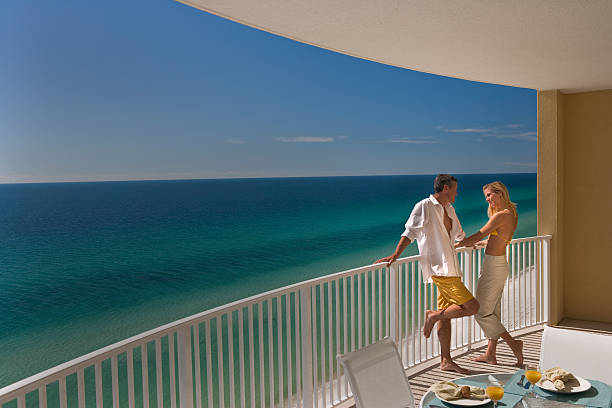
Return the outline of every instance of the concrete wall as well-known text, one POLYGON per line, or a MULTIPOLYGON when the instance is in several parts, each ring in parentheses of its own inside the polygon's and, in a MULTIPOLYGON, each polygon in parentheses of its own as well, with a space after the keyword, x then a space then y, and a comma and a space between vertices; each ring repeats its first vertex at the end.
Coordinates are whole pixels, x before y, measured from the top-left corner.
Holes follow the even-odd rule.
POLYGON ((557 91, 538 91, 538 234, 553 234, 551 245, 551 322, 556 323, 562 318, 608 322, 612 322, 612 266, 609 260, 612 250, 612 90, 563 95, 557 91))

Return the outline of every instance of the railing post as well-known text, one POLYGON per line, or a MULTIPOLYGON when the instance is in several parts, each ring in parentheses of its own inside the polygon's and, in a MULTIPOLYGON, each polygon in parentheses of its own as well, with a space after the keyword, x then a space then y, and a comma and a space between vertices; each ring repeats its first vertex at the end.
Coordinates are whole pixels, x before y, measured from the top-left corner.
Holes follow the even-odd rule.
MULTIPOLYGON (((474 295, 473 278, 472 280, 473 272, 473 255, 474 249, 470 248, 465 254, 465 261, 466 265, 465 266, 467 273, 467 280, 466 285, 474 295)), ((471 350, 473 341, 473 322, 474 316, 469 316, 467 320, 467 324, 468 328, 467 333, 467 346, 468 350, 471 350)), ((464 332, 465 325, 462 329, 462 336, 464 332)))
MULTIPOLYGON (((180 408, 193 408, 193 387, 192 364, 191 341, 191 325, 182 327, 177 331, 178 339, 178 353, 179 385, 179 390, 180 408)), ((169 341, 172 341, 173 335, 169 336, 169 341)))
POLYGON ((398 282, 399 278, 399 267, 397 271, 393 265, 389 266, 390 282, 390 296, 389 300, 390 304, 390 312, 389 316, 390 322, 390 336, 398 346, 402 346, 398 344, 399 340, 399 312, 398 308, 399 302, 399 286, 398 282))
POLYGON ((543 261, 544 283, 544 320, 546 323, 550 323, 550 292, 551 288, 550 271, 550 242, 548 239, 544 239, 543 242, 543 261))
POLYGON ((301 333, 301 363, 303 390, 302 394, 303 408, 309 408, 313 407, 313 383, 312 350, 312 325, 311 306, 312 298, 311 287, 300 288, 300 300, 301 304, 300 311, 301 333))

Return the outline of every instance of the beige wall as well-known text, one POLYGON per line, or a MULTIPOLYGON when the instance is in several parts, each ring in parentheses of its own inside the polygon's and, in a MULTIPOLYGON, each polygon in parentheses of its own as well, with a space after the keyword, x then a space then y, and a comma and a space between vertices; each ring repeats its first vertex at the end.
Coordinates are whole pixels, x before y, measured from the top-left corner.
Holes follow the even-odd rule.
POLYGON ((564 317, 574 319, 612 322, 612 228, 612 90, 564 95, 565 139, 564 171, 565 177, 564 204, 564 317))
POLYGON ((612 250, 612 90, 563 95, 557 91, 538 91, 538 234, 553 234, 551 245, 551 322, 555 323, 564 318, 608 322, 612 322, 612 265, 609 260, 612 250))
POLYGON ((563 279, 564 265, 562 257, 563 249, 563 204, 564 170, 563 163, 564 159, 563 140, 564 129, 563 122, 563 95, 557 91, 540 91, 538 95, 538 166, 537 189, 538 211, 537 215, 538 229, 538 235, 553 235, 550 246, 551 295, 550 321, 554 324, 558 323, 563 317, 563 299, 564 283, 563 279))

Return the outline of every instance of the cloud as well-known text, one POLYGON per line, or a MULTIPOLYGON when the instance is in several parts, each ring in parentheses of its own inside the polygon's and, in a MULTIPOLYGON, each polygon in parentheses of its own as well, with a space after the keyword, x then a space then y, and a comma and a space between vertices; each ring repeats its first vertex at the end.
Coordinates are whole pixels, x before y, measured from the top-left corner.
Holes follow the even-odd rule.
POLYGON ((243 144, 244 142, 244 140, 243 139, 239 139, 229 138, 231 139, 226 139, 225 142, 231 144, 243 144))
POLYGON ((531 132, 511 133, 507 133, 501 132, 499 133, 493 133, 482 136, 484 137, 488 137, 500 139, 513 139, 527 141, 537 141, 537 132, 531 132))
POLYGON ((453 129, 447 128, 440 126, 437 128, 445 132, 454 133, 485 133, 494 130, 494 128, 459 128, 453 129))
POLYGON ((431 137, 398 137, 400 138, 387 139, 386 142, 389 143, 398 143, 419 144, 436 144, 440 142, 438 140, 431 137))
POLYGON ((485 138, 506 139, 512 139, 532 142, 537 141, 537 132, 533 131, 527 132, 518 132, 515 130, 524 126, 521 124, 507 124, 509 125, 498 126, 487 128, 447 128, 440 125, 436 128, 444 132, 453 133, 478 134, 479 138, 475 141, 482 142, 485 138))
POLYGON ((533 163, 517 162, 505 162, 504 164, 506 165, 518 167, 524 167, 535 168, 537 167, 537 163, 533 163))
POLYGON ((278 142, 289 143, 330 143, 334 141, 334 137, 298 137, 288 138, 281 137, 274 139, 278 142))

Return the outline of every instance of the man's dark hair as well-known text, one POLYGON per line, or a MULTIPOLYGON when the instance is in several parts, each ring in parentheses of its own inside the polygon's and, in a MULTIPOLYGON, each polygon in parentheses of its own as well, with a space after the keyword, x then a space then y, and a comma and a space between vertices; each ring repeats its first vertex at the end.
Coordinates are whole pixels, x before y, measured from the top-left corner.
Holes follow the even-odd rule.
POLYGON ((457 179, 451 175, 447 174, 440 174, 435 178, 434 183, 434 193, 438 193, 442 191, 445 185, 449 185, 449 189, 451 187, 453 182, 457 183, 457 179))

